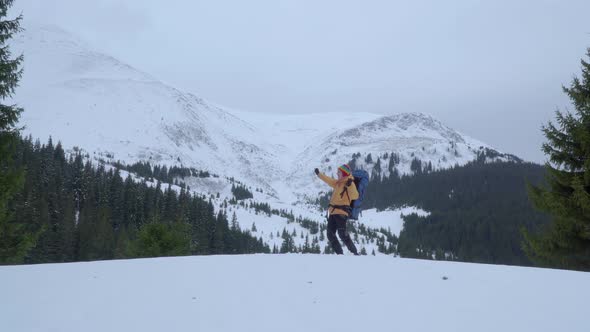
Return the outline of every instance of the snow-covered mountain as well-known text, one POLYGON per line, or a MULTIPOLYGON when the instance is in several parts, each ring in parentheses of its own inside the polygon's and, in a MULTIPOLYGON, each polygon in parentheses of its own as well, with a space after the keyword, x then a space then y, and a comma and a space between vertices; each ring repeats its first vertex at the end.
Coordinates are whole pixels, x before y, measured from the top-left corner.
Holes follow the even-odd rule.
POLYGON ((587 303, 590 293, 590 273, 493 265, 441 262, 385 257, 351 257, 289 254, 285 255, 253 255, 185 257, 23 266, 0 266, 0 306, 3 314, 0 323, 0 330, 13 332, 46 331, 78 332, 129 331, 284 331, 412 331, 437 332, 556 331, 580 332, 588 330, 587 303))
POLYGON ((271 145, 261 139, 262 135, 257 129, 219 107, 210 104, 192 94, 180 91, 109 56, 96 52, 66 31, 54 26, 29 27, 14 43, 15 52, 23 52, 25 56, 25 71, 20 87, 16 92, 15 101, 25 109, 21 120, 27 132, 44 139, 51 135, 55 140, 61 140, 66 148, 77 146, 87 151, 130 163, 139 160, 147 160, 163 164, 180 164, 225 174, 235 173, 237 164, 243 177, 261 184, 266 180, 258 174, 278 174, 281 170, 267 161, 277 158, 271 145))
MULTIPOLYGON (((25 72, 14 101, 26 109, 21 118, 27 132, 44 139, 51 135, 69 148, 76 146, 100 156, 130 163, 141 160, 170 165, 183 165, 242 180, 247 184, 293 201, 300 198, 289 193, 317 193, 318 188, 309 178, 314 167, 320 167, 327 172, 348 161, 357 153, 361 154, 360 163, 370 153, 374 159, 386 153, 397 153, 401 160, 396 167, 400 173, 410 173, 410 163, 415 157, 438 168, 462 164, 474 159, 480 148, 489 146, 454 131, 430 116, 414 113, 385 116, 368 113, 336 113, 291 115, 251 113, 229 110, 172 87, 110 56, 98 52, 72 34, 54 26, 27 24, 26 31, 13 42, 14 51, 25 53, 25 72)), ((382 166, 387 174, 387 159, 382 166)))
MULTIPOLYGON (((92 159, 111 163, 118 161, 128 164, 146 160, 154 164, 183 166, 211 172, 219 177, 182 179, 195 193, 209 195, 217 209, 225 209, 230 217, 235 213, 242 229, 252 229, 252 234, 271 246, 280 246, 282 241, 278 233, 284 230, 297 235, 295 245, 303 245, 309 236, 324 248, 328 241, 304 225, 277 214, 260 214, 247 204, 228 207, 227 202, 233 196, 231 190, 235 179, 249 188, 254 196, 249 202, 266 202, 274 210, 288 211, 294 216, 321 223, 325 222, 324 213, 311 203, 328 188, 312 174, 315 166, 332 175, 338 165, 351 161, 377 176, 387 175, 393 169, 400 173, 410 173, 412 161, 418 159, 434 168, 441 168, 464 164, 476 158, 478 152, 489 151, 494 159, 516 160, 514 156, 500 154, 485 144, 454 131, 430 116, 417 113, 404 113, 387 116, 369 113, 273 114, 231 110, 175 88, 112 57, 97 51, 70 33, 56 26, 37 25, 27 22, 25 31, 12 42, 13 52, 25 54, 24 75, 13 101, 25 109, 21 117, 21 124, 26 126, 25 133, 45 141, 50 136, 61 142, 66 150, 77 147, 88 153, 92 159)), ((377 232, 383 228, 398 236, 403 223, 403 215, 410 213, 428 214, 420 209, 407 207, 391 211, 365 211, 361 223, 377 232)), ((378 247, 374 237, 355 233, 355 241, 370 254, 378 247)))

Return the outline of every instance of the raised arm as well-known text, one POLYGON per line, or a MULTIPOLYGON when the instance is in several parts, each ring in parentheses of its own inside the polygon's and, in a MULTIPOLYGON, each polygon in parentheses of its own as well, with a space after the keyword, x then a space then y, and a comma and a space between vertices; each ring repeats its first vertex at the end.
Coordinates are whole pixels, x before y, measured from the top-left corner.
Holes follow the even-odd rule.
POLYGON ((331 187, 334 188, 336 185, 337 180, 330 177, 316 170, 316 173, 320 179, 324 181, 326 183, 331 187))

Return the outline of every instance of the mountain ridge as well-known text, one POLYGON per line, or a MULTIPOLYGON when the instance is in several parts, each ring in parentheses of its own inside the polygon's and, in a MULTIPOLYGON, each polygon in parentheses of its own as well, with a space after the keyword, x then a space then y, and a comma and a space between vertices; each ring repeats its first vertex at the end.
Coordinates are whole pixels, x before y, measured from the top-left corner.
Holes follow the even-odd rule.
MULTIPOLYGON (((364 161, 371 154, 378 158, 393 153, 400 156, 395 168, 401 174, 411 173, 411 163, 415 158, 432 164, 435 169, 464 164, 476 158, 481 149, 493 149, 485 144, 456 132, 429 115, 414 112, 389 115, 366 113, 340 113, 283 115, 246 112, 228 109, 173 87, 108 55, 98 52, 72 34, 56 26, 32 25, 15 40, 14 47, 25 54, 25 73, 14 100, 25 108, 21 121, 29 133, 42 138, 52 136, 63 143, 66 148, 80 147, 108 161, 120 160, 129 163, 145 160, 166 165, 181 165, 210 171, 224 176, 240 178, 249 185, 295 201, 304 200, 322 190, 321 185, 312 181, 312 170, 316 166, 329 173, 338 165, 353 160, 358 153, 362 154, 356 165, 372 172, 376 165, 364 161)), ((384 159, 381 166, 385 171, 380 176, 389 175, 388 161, 384 159)))

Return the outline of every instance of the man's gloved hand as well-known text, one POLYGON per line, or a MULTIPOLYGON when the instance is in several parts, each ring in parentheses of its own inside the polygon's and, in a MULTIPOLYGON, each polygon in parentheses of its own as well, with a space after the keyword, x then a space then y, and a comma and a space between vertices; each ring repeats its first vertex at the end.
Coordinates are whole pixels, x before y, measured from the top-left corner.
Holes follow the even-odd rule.
POLYGON ((314 171, 316 175, 320 175, 318 174, 320 173, 318 168, 315 168, 314 171))
POLYGON ((347 188, 348 187, 352 184, 353 180, 354 179, 349 178, 346 183, 347 188))

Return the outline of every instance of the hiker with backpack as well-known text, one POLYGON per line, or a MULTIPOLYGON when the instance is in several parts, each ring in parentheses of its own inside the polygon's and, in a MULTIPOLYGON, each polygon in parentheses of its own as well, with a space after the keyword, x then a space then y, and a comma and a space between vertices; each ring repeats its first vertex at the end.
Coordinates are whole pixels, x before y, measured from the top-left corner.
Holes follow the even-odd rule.
POLYGON ((333 250, 340 255, 344 253, 341 245, 336 236, 336 232, 347 247, 349 251, 355 255, 359 255, 356 247, 346 229, 346 224, 352 212, 351 202, 359 198, 359 193, 355 184, 350 167, 346 163, 338 168, 337 173, 338 179, 335 179, 320 172, 316 167, 314 171, 316 175, 334 189, 331 198, 329 208, 329 213, 327 231, 327 237, 333 250))

